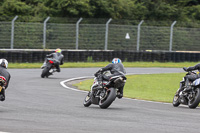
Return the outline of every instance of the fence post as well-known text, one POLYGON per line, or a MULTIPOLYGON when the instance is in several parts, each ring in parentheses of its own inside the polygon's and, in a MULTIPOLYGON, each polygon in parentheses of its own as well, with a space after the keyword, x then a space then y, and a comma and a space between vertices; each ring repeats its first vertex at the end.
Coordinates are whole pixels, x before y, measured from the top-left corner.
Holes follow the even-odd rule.
POLYGON ((76 50, 78 50, 78 46, 79 36, 79 25, 82 20, 82 18, 81 18, 77 21, 76 26, 76 50))
POLYGON ((137 51, 139 51, 139 47, 140 39, 140 33, 141 25, 144 21, 143 19, 138 25, 137 40, 137 51))
POLYGON ((16 17, 12 20, 11 29, 11 49, 13 49, 14 45, 13 47, 14 39, 14 24, 15 20, 19 17, 18 16, 14 16, 16 17))
POLYGON ((170 35, 170 43, 169 50, 171 53, 172 49, 172 45, 173 35, 173 28, 176 23, 176 21, 174 21, 171 26, 170 35))
POLYGON ((46 47, 46 25, 47 21, 51 18, 49 17, 47 17, 44 22, 43 33, 43 49, 47 48, 46 47))
POLYGON ((111 23, 112 19, 111 17, 107 22, 106 24, 106 28, 105 39, 105 50, 107 50, 107 46, 108 38, 108 30, 109 26, 108 28, 110 21, 111 23))

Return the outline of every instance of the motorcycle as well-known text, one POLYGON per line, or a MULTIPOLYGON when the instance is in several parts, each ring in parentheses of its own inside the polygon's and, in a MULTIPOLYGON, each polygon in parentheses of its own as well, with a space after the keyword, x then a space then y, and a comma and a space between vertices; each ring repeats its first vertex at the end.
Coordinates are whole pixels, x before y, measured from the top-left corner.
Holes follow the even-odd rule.
MULTIPOLYGON (((189 82, 189 85, 190 89, 188 89, 185 85, 185 78, 183 78, 183 80, 179 83, 182 84, 182 87, 177 90, 173 99, 173 105, 174 107, 178 107, 180 104, 187 105, 188 105, 188 107, 193 109, 197 107, 200 101, 200 78, 197 79, 192 82, 189 82)), ((193 71, 187 71, 189 72, 185 74, 188 75, 192 75, 197 73, 193 71)))
POLYGON ((7 83, 7 82, 5 78, 6 77, 0 76, 0 95, 1 93, 0 98, 1 99, 4 97, 5 99, 4 95, 5 97, 5 87, 7 83), (3 94, 3 95, 2 96, 2 94, 3 94))
POLYGON ((91 91, 89 91, 89 92, 85 98, 84 101, 83 105, 86 107, 88 107, 92 104, 99 105, 100 108, 105 109, 109 107, 110 106, 117 96, 117 91, 118 93, 119 88, 124 86, 126 82, 126 78, 124 74, 117 76, 115 76, 111 77, 109 81, 103 80, 102 81, 100 80, 103 74, 105 74, 106 73, 100 74, 102 73, 99 73, 95 76, 93 84, 91 87, 91 91), (101 88, 100 86, 101 83, 101 88))
POLYGON ((47 58, 46 61, 46 66, 45 64, 44 68, 41 69, 43 69, 42 72, 41 76, 42 78, 47 77, 47 78, 55 72, 56 72, 56 65, 59 65, 59 62, 56 60, 51 58, 47 58))

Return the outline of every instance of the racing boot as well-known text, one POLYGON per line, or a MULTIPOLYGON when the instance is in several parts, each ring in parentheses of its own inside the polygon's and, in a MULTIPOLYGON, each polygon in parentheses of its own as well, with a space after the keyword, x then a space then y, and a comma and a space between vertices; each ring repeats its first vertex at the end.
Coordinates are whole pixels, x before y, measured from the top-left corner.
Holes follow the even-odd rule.
POLYGON ((191 90, 192 88, 192 86, 191 85, 187 85, 183 91, 186 92, 191 90))
POLYGON ((178 95, 183 89, 184 91, 185 85, 184 87, 184 82, 182 82, 184 81, 180 82, 180 86, 175 95, 178 95))
POLYGON ((184 91, 183 89, 184 92, 189 91, 192 89, 192 83, 187 79, 186 81, 184 91))
POLYGON ((97 87, 94 87, 98 90, 101 90, 103 87, 102 82, 100 82, 97 87))
POLYGON ((122 88, 120 89, 119 89, 117 93, 117 96, 120 100, 123 96, 123 88, 122 88))
POLYGON ((47 64, 43 64, 41 67, 41 69, 45 69, 44 68, 46 65, 47 64))

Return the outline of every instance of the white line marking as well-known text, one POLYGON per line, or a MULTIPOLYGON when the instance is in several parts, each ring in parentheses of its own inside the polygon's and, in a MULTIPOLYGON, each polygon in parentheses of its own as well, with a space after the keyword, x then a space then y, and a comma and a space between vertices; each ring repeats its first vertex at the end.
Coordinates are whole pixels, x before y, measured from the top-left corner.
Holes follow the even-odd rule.
MULTIPOLYGON (((80 77, 68 79, 60 82, 61 85, 65 88, 75 91, 87 93, 89 92, 87 91, 80 90, 66 86, 65 83, 75 80, 77 80, 89 78, 93 78, 95 76, 83 76, 85 77, 80 77)), ((167 104, 168 105, 172 103, 169 103, 159 102, 151 101, 143 100, 128 98, 124 97, 123 99, 125 99, 139 101, 152 103, 167 104)), ((129 75, 134 75, 132 74, 126 74, 129 75)))
POLYGON ((75 80, 86 79, 87 78, 91 78, 94 76, 86 76, 84 77, 80 77, 68 79, 60 82, 61 85, 65 88, 75 91, 84 92, 89 92, 87 91, 80 90, 66 86, 65 83, 75 80))

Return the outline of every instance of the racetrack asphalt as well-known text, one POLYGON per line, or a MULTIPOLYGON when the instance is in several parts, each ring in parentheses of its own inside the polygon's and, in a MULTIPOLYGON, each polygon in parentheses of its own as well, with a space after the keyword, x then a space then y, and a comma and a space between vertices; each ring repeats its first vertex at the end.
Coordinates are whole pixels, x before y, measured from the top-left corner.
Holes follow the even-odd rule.
MULTIPOLYGON (((132 132, 139 133, 190 133, 199 132, 200 114, 200 108, 194 109, 190 109, 186 106, 173 107, 172 104, 161 103, 126 99, 127 98, 116 99, 108 109, 101 109, 96 105, 92 105, 87 108, 83 106, 83 101, 86 95, 84 92, 79 92, 64 88, 60 83, 62 81, 73 78, 87 76, 92 76, 99 68, 61 68, 61 73, 56 73, 48 78, 40 79, 41 69, 8 69, 12 76, 9 87, 6 91, 6 99, 4 102, 0 102, 0 132, 21 133, 109 133, 134 133, 132 132)), ((166 73, 183 72, 182 68, 126 68, 127 73, 137 74, 154 73, 166 73)))

